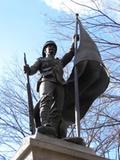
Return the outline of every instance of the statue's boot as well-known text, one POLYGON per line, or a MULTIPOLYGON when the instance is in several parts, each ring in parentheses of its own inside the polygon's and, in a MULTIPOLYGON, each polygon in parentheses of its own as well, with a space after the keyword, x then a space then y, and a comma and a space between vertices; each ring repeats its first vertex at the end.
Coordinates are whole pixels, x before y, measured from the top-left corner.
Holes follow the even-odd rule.
POLYGON ((67 132, 68 124, 62 119, 59 124, 57 132, 58 134, 58 138, 65 138, 67 134, 67 132))
POLYGON ((42 126, 38 127, 38 131, 39 133, 54 137, 58 137, 58 135, 57 131, 61 116, 60 118, 60 115, 56 112, 57 113, 50 112, 50 108, 49 110, 50 106, 49 108, 50 104, 48 102, 46 106, 41 106, 40 111, 40 115, 41 125, 42 126))
POLYGON ((51 126, 40 126, 42 127, 38 127, 38 131, 39 133, 47 135, 53 137, 57 137, 57 134, 55 128, 51 126))
POLYGON ((48 124, 45 126, 38 127, 38 132, 42 134, 44 134, 54 137, 61 138, 65 138, 67 134, 67 126, 64 121, 63 123, 63 120, 61 120, 57 128, 55 127, 57 126, 51 126, 48 124))
POLYGON ((41 114, 43 115, 42 120, 42 126, 38 128, 38 132, 44 134, 48 135, 53 137, 62 138, 66 137, 67 129, 65 125, 61 119, 62 119, 61 117, 61 113, 56 111, 57 112, 55 112, 51 114, 50 112, 48 117, 50 118, 45 118, 48 116, 44 116, 47 114, 45 113, 46 114, 41 114))

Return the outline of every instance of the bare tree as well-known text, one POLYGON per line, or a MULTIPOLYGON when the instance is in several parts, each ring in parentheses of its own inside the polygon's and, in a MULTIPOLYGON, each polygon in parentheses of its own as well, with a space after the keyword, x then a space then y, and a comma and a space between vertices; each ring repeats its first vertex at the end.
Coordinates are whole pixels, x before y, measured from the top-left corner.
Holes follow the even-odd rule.
MULTIPOLYGON (((30 135, 29 126, 28 110, 27 101, 26 83, 26 79, 22 69, 20 68, 18 64, 12 66, 12 69, 9 68, 9 72, 3 77, 1 81, 0 92, 0 138, 0 149, 1 157, 4 157, 9 159, 16 151, 20 145, 24 137, 30 135)), ((36 100, 36 96, 33 91, 33 93, 34 103, 36 100)), ((31 81, 33 82, 32 78, 31 81)))

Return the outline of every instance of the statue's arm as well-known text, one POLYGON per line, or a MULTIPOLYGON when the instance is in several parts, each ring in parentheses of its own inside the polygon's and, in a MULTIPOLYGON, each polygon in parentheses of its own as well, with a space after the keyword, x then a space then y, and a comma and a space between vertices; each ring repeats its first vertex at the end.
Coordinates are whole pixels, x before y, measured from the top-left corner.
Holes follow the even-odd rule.
POLYGON ((72 59, 74 55, 74 43, 72 43, 72 45, 69 51, 69 52, 66 53, 61 60, 64 68, 72 59))
POLYGON ((32 66, 26 65, 24 67, 24 72, 30 75, 32 75, 36 73, 40 68, 41 62, 40 58, 38 59, 37 60, 32 66))

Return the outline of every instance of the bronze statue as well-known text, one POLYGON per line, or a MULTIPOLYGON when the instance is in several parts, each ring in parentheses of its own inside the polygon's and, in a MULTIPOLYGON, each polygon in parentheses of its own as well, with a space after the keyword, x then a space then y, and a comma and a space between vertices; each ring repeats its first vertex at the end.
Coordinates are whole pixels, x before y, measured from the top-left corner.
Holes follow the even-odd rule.
MULTIPOLYGON (((38 58, 36 62, 30 67, 27 65, 24 66, 24 70, 26 74, 33 75, 38 71, 41 73, 41 77, 38 83, 37 87, 37 91, 39 91, 40 96, 40 100, 37 104, 34 109, 34 116, 36 123, 36 127, 39 133, 46 134, 56 137, 61 138, 66 137, 66 130, 68 124, 75 123, 75 103, 74 80, 74 67, 77 66, 78 82, 79 86, 78 87, 79 92, 80 112, 80 120, 84 117, 90 107, 96 98, 105 91, 108 86, 109 82, 109 76, 106 69, 105 65, 104 65, 97 47, 95 43, 84 29, 81 23, 79 21, 80 29, 80 37, 76 39, 77 42, 80 38, 80 44, 77 50, 77 54, 76 61, 74 64, 73 69, 70 76, 66 82, 63 78, 63 69, 72 59, 74 55, 74 42, 72 45, 68 53, 65 54, 62 59, 56 58, 55 57, 57 50, 57 46, 54 41, 47 41, 44 46, 42 52, 43 57, 38 58), (65 120, 66 125, 63 125, 65 120)), ((77 35, 73 38, 78 37, 77 35)))
MULTIPOLYGON (((43 49, 42 53, 43 57, 37 59, 37 60, 30 68, 28 64, 24 66, 24 71, 30 75, 31 75, 35 74, 38 70, 41 74, 41 77, 37 84, 37 91, 39 92, 40 96, 40 100, 37 106, 39 106, 39 110, 37 112, 39 113, 40 118, 40 122, 39 119, 37 125, 38 129, 38 132, 51 135, 51 136, 60 137, 59 130, 60 125, 62 120, 62 114, 64 102, 64 89, 65 81, 63 78, 63 68, 70 62, 73 57, 74 53, 73 44, 68 53, 65 54, 62 59, 55 58, 55 55, 57 51, 57 46, 54 41, 47 41, 44 46, 43 49)), ((65 127, 63 130, 64 134, 63 132, 62 136, 67 133, 65 131, 66 129, 65 127)))

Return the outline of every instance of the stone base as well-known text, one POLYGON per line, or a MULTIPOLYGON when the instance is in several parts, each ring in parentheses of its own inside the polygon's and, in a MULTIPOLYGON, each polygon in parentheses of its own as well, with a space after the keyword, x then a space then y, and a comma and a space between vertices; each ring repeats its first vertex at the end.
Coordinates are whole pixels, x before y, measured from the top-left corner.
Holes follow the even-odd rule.
POLYGON ((69 142, 67 142, 63 140, 55 138, 49 137, 48 136, 37 133, 37 134, 25 138, 22 145, 16 154, 12 159, 13 160, 104 160, 106 159, 95 155, 95 152, 91 149, 84 146, 83 146, 69 142))

